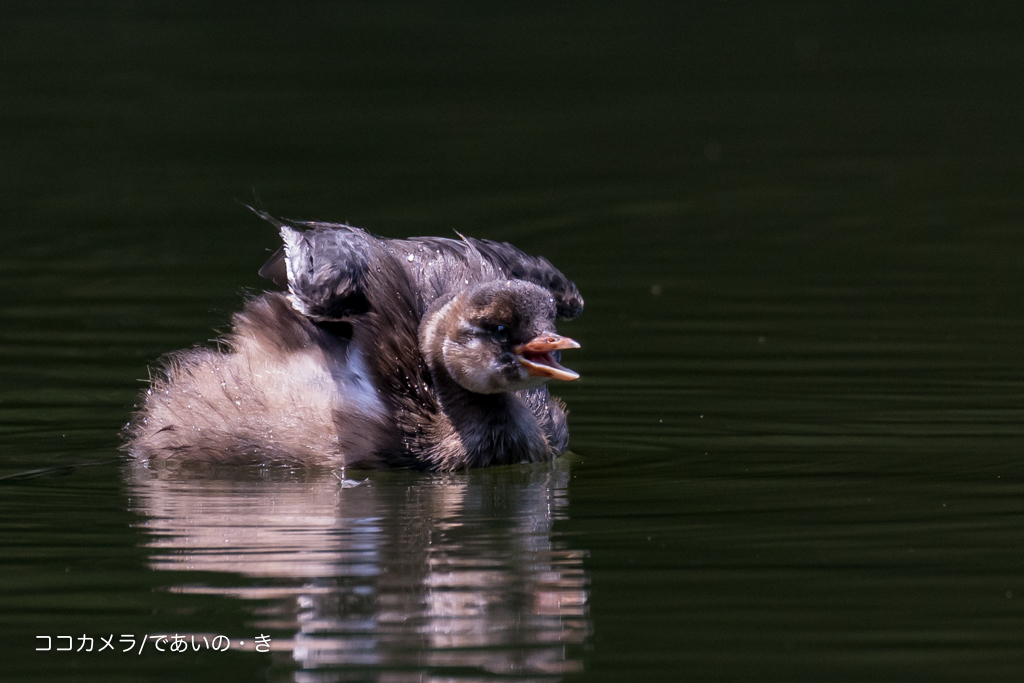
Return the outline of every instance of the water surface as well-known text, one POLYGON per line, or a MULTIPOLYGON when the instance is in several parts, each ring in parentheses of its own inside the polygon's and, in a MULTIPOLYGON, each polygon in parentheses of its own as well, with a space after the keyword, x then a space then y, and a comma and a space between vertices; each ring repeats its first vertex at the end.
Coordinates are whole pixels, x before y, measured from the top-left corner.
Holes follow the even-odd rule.
POLYGON ((7 3, 0 16, 0 185, 4 245, 0 256, 0 476, 91 462, 0 485, 0 631, 6 676, 14 680, 368 680, 1016 681, 1024 671, 1024 471, 1020 446, 1024 416, 1022 194, 1020 13, 1013 4, 865 3, 841 10, 830 3, 598 4, 563 9, 471 5, 98 3, 7 3), (277 237, 239 203, 256 203, 278 215, 350 222, 390 236, 451 233, 506 240, 549 258, 577 282, 588 303, 584 316, 560 328, 584 345, 566 360, 584 379, 556 390, 570 405, 571 455, 552 464, 437 476, 401 472, 345 473, 353 487, 331 472, 144 470, 118 461, 119 436, 151 363, 163 353, 213 338, 261 281, 255 274, 277 237), (122 653, 122 634, 232 637, 229 652, 122 653), (39 635, 115 636, 115 652, 35 652, 39 635), (271 636, 271 653, 254 651, 260 634, 271 636))

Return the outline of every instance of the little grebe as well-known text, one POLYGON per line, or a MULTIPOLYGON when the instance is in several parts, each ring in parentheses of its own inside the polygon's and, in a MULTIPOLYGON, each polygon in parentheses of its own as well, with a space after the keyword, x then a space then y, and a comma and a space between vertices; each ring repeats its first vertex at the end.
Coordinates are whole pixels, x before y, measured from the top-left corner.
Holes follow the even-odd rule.
POLYGON ((580 346, 555 332, 555 319, 578 316, 584 305, 576 286, 544 258, 528 256, 509 244, 480 240, 435 238, 383 239, 353 227, 322 223, 278 224, 284 245, 259 272, 289 291, 265 293, 250 300, 232 319, 232 329, 218 349, 193 348, 168 355, 127 428, 124 450, 141 461, 191 461, 370 467, 394 466, 446 471, 462 468, 550 459, 566 449, 568 437, 564 403, 548 394, 547 380, 575 380, 579 375, 559 365, 559 351, 580 346))

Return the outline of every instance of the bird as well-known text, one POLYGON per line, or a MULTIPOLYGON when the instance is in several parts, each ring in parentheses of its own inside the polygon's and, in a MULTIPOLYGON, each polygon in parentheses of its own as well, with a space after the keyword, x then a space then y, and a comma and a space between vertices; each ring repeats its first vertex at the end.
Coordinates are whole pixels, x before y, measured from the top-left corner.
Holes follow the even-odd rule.
POLYGON ((284 243, 258 271, 261 276, 290 289, 293 305, 307 316, 320 321, 365 311, 365 303, 353 282, 358 280, 367 267, 367 256, 371 251, 383 249, 396 258, 411 278, 421 313, 432 300, 478 282, 502 278, 527 280, 547 289, 555 299, 558 318, 573 319, 583 311, 583 300, 575 284, 543 257, 529 256, 511 244, 471 238, 416 237, 407 239, 384 239, 348 225, 310 221, 292 223, 309 230, 302 232, 262 211, 255 211, 259 216, 277 227, 284 243))
POLYGON ((260 269, 260 274, 284 289, 252 296, 232 318, 230 332, 213 348, 199 346, 169 354, 151 372, 149 384, 124 432, 123 451, 142 463, 205 463, 376 468, 397 467, 446 472, 475 467, 551 460, 568 449, 566 405, 548 392, 548 381, 574 381, 580 375, 560 364, 561 352, 581 345, 557 332, 555 320, 576 318, 583 310, 583 300, 575 284, 543 257, 530 256, 510 244, 463 237, 384 238, 345 224, 277 220, 265 215, 278 229, 283 245, 260 269))

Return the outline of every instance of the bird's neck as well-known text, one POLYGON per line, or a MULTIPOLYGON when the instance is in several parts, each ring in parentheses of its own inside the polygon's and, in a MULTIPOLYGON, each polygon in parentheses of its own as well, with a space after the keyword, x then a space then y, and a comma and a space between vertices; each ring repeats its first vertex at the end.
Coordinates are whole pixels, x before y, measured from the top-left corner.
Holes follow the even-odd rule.
POLYGON ((539 460, 550 457, 550 449, 537 418, 521 398, 511 393, 482 394, 469 391, 455 380, 445 365, 443 349, 444 339, 443 326, 458 315, 459 300, 455 298, 445 302, 436 302, 433 310, 426 315, 420 333, 420 342, 424 357, 432 377, 437 400, 461 447, 453 447, 441 457, 456 460, 458 465, 481 466, 539 460))
POLYGON ((511 393, 481 394, 470 392, 457 383, 443 366, 434 365, 431 369, 434 378, 436 394, 442 410, 459 438, 465 451, 465 465, 479 466, 534 461, 549 457, 549 447, 536 417, 522 399, 511 393))

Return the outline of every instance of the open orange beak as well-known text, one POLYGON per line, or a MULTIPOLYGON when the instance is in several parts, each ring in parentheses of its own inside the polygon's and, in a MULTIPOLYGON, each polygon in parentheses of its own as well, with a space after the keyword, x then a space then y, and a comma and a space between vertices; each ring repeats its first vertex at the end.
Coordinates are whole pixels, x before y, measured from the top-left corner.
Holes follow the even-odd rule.
POLYGON ((519 362, 526 368, 530 376, 542 377, 567 381, 578 379, 580 374, 562 366, 555 360, 553 352, 562 350, 580 348, 580 344, 572 339, 555 334, 542 334, 529 341, 513 348, 519 362))

